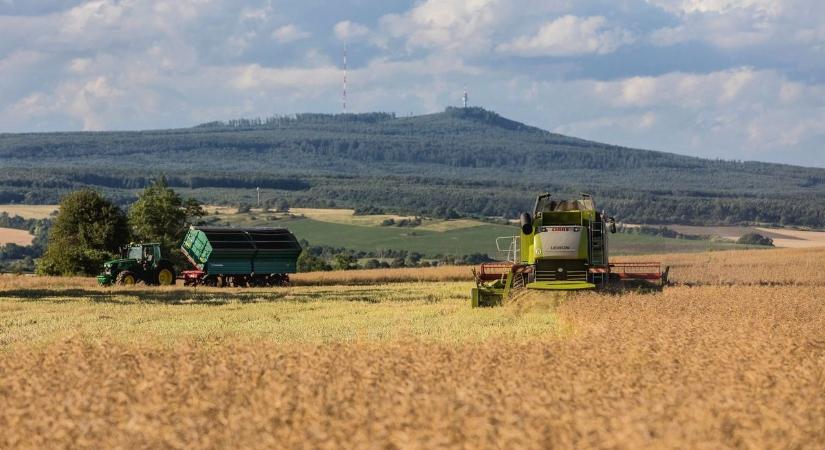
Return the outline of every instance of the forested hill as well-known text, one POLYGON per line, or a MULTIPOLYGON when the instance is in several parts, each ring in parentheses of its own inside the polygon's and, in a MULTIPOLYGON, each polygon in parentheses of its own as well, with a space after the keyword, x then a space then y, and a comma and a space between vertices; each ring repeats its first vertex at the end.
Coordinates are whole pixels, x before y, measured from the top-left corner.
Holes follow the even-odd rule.
POLYGON ((514 215, 531 207, 535 193, 549 191, 560 195, 593 192, 598 203, 625 221, 653 223, 758 223, 825 227, 825 170, 765 163, 720 161, 614 146, 563 136, 515 122, 480 108, 448 108, 444 113, 400 118, 384 113, 334 115, 304 114, 288 117, 210 123, 186 129, 128 132, 0 134, 0 202, 53 203, 66 191, 91 185, 126 203, 151 179, 163 173, 176 188, 203 201, 228 203, 253 202, 256 186, 264 189, 263 199, 299 206, 331 206, 432 215, 514 215))

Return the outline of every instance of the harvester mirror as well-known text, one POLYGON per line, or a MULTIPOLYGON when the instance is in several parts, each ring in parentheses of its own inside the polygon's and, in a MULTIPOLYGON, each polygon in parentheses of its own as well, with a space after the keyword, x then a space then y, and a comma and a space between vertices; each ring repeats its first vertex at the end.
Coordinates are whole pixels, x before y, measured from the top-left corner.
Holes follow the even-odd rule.
POLYGON ((609 220, 609 229, 611 234, 615 234, 617 231, 616 222, 615 224, 615 219, 611 217, 611 218, 607 219, 609 220))
POLYGON ((529 213, 521 213, 520 220, 520 224, 521 230, 523 234, 532 234, 533 228, 532 219, 529 213))

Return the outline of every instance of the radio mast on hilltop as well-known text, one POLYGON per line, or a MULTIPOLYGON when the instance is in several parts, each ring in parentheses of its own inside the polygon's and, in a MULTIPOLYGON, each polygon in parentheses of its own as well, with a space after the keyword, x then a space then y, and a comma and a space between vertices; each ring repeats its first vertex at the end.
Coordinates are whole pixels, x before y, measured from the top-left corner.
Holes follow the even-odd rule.
POLYGON ((345 45, 343 53, 343 76, 342 99, 342 110, 345 115, 347 112, 347 74, 348 70, 347 63, 347 57, 348 45, 345 45))
POLYGON ((468 108, 468 94, 466 85, 464 86, 463 101, 463 106, 465 109, 468 108))

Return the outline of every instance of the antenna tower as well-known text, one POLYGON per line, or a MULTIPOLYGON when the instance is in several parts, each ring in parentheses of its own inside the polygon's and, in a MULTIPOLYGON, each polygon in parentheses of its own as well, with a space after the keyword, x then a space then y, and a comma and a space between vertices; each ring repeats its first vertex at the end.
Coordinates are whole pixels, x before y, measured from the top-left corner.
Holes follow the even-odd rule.
POLYGON ((343 55, 343 67, 344 73, 343 77, 342 100, 342 109, 344 114, 348 113, 347 112, 347 73, 348 75, 347 57, 348 45, 345 45, 343 55))
POLYGON ((463 101, 463 106, 465 109, 468 108, 468 94, 466 85, 464 86, 463 101))

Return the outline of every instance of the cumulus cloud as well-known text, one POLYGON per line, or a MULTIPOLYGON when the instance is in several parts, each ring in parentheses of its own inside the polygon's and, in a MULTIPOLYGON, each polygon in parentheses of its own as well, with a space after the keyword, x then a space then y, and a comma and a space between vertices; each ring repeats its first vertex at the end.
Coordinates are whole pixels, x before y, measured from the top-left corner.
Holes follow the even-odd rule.
POLYGON ((278 42, 284 44, 299 40, 305 39, 311 36, 311 34, 303 30, 299 27, 293 24, 288 24, 275 29, 272 33, 272 38, 278 42))
POLYGON ((766 14, 776 15, 782 11, 783 7, 782 3, 775 0, 646 0, 650 3, 672 12, 683 13, 724 13, 739 9, 753 9, 766 14))
POLYGON ((825 11, 818 0, 649 0, 645 2, 575 2, 568 0, 411 0, 394 4, 369 0, 352 9, 330 3, 324 16, 317 15, 314 4, 265 0, 48 0, 37 2, 0 0, 0 131, 155 128, 183 126, 219 119, 312 111, 340 111, 341 41, 350 42, 349 106, 352 111, 384 110, 402 114, 434 112, 459 103, 463 85, 469 85, 471 103, 543 128, 617 144, 717 157, 825 164, 822 143, 825 139, 825 11))
POLYGON ((777 46, 796 41, 823 43, 823 37, 819 31, 825 20, 825 13, 820 0, 788 0, 780 2, 773 0, 648 0, 648 2, 672 14, 680 20, 677 25, 663 27, 651 33, 651 42, 656 45, 667 46, 692 41, 703 41, 724 49, 733 49, 763 45, 777 46))
POLYGON ((825 112, 821 100, 825 94, 825 85, 807 84, 792 80, 774 71, 744 67, 708 73, 669 73, 658 76, 632 77, 609 81, 587 80, 543 84, 531 86, 533 98, 553 97, 566 108, 563 122, 551 127, 559 132, 605 141, 621 141, 626 145, 675 151, 699 156, 780 161, 789 154, 801 155, 820 164, 825 163, 825 153, 818 147, 805 155, 804 149, 825 137, 825 112))
POLYGON ((367 36, 370 34, 370 30, 366 26, 347 20, 336 23, 333 29, 335 35, 339 40, 348 41, 356 40, 367 36))
POLYGON ((441 50, 460 50, 469 52, 490 46, 490 34, 510 8, 501 0, 428 0, 417 5, 405 14, 387 14, 380 20, 382 31, 393 37, 404 38, 409 48, 437 48, 441 50))
POLYGON ((535 35, 519 37, 508 43, 499 45, 496 50, 523 56, 566 56, 591 53, 600 54, 611 53, 621 46, 632 42, 632 37, 630 33, 622 29, 608 27, 606 19, 602 16, 582 17, 567 15, 544 24, 535 35))

